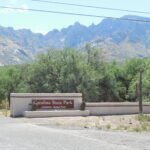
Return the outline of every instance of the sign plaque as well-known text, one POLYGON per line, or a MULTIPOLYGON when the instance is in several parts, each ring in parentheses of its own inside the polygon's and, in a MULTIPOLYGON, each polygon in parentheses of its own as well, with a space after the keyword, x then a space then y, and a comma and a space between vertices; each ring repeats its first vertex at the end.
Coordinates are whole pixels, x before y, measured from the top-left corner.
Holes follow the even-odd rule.
POLYGON ((73 109, 74 107, 74 101, 72 100, 32 100, 32 105, 36 107, 38 109, 60 109, 58 110, 65 109, 73 109))

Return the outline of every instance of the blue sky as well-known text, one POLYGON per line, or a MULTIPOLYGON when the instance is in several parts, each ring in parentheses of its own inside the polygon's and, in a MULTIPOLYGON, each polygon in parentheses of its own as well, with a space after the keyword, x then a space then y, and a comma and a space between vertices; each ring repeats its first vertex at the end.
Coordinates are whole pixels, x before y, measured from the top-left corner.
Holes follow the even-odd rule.
MULTIPOLYGON (((1 9, 0 7, 0 24, 1 26, 10 27, 15 27, 13 28, 18 29, 25 28, 30 29, 34 32, 38 32, 45 33, 55 28, 60 30, 61 29, 78 21, 79 22, 84 25, 88 26, 93 23, 97 24, 103 19, 99 18, 84 17, 78 16, 70 16, 57 14, 43 13, 27 11, 22 11, 6 9, 1 9)), ((105 10, 84 8, 78 7, 67 6, 52 4, 36 2, 34 2, 31 0, 0 0, 0 6, 9 6, 26 8, 41 9, 55 11, 62 11, 76 13, 80 13, 98 15, 117 17, 120 17, 124 15, 128 15, 130 13, 105 10)), ((54 0, 52 1, 64 2, 81 4, 98 6, 103 7, 109 7, 123 9, 127 9, 141 11, 145 11, 150 12, 150 0, 81 0, 54 0)), ((132 13, 132 15, 137 15, 150 17, 150 15, 142 14, 138 14, 132 13)))

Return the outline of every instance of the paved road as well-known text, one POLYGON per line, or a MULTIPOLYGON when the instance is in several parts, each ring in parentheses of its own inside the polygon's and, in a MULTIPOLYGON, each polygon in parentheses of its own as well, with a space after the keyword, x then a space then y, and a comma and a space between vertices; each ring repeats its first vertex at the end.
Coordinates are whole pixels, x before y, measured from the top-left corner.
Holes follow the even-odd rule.
POLYGON ((45 126, 37 125, 33 123, 30 122, 30 120, 26 121, 25 119, 17 118, 19 119, 4 118, 0 118, 0 150, 101 150, 99 149, 106 150, 150 150, 150 133, 138 133, 116 132, 109 132, 97 130, 79 130, 81 129, 70 130, 45 126))

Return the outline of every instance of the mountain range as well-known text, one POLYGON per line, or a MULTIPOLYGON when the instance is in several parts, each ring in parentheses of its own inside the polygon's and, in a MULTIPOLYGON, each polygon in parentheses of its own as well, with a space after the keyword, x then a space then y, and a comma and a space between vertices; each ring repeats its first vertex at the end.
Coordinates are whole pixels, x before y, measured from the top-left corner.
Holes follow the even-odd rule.
POLYGON ((40 53, 44 53, 50 48, 55 48, 62 49, 66 47, 74 48, 79 49, 83 49, 87 42, 93 47, 99 48, 103 50, 107 59, 111 60, 114 59, 118 59, 122 60, 127 58, 138 57, 142 58, 150 56, 150 23, 145 21, 150 21, 150 18, 147 18, 138 16, 134 16, 128 15, 120 18, 125 18, 137 20, 144 20, 143 22, 133 21, 125 21, 117 19, 110 19, 112 18, 105 19, 98 24, 97 25, 93 24, 87 27, 77 22, 74 24, 60 30, 55 29, 49 32, 45 35, 38 33, 34 33, 27 29, 14 30, 12 27, 0 27, 0 65, 21 64, 19 63, 27 62, 33 59, 36 55, 40 53))

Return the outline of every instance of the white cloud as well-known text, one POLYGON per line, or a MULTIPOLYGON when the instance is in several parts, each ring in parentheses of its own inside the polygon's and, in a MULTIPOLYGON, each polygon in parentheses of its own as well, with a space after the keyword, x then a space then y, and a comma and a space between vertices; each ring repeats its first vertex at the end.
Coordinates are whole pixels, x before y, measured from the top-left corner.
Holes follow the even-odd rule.
MULTIPOLYGON (((28 12, 28 5, 27 4, 23 4, 20 6, 16 8, 21 8, 20 10, 19 9, 3 8, 0 10, 0 13, 3 13, 4 14, 12 13, 12 12, 25 13, 25 12, 28 12), (21 10, 22 9, 22 10, 21 10)), ((15 6, 6 6, 6 7, 15 7, 15 6)), ((17 0, 16 0, 17 1, 17 0)))
MULTIPOLYGON (((5 14, 10 13, 14 11, 13 9, 5 8, 1 8, 0 11, 1 14, 5 14)), ((10 6, 5 6, 8 7, 10 6)))
POLYGON ((18 12, 28 12, 28 5, 27 4, 23 4, 23 6, 22 4, 20 8, 22 8, 22 10, 18 10, 18 12), (23 11, 23 9, 24 9, 24 10, 23 11))
POLYGON ((36 28, 32 31, 35 33, 40 33, 44 35, 47 34, 47 33, 48 32, 43 29, 41 29, 37 27, 34 27, 36 28))
POLYGON ((9 0, 7 1, 11 4, 17 4, 19 0, 9 0))

